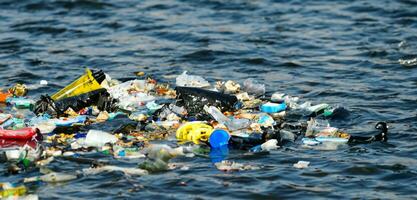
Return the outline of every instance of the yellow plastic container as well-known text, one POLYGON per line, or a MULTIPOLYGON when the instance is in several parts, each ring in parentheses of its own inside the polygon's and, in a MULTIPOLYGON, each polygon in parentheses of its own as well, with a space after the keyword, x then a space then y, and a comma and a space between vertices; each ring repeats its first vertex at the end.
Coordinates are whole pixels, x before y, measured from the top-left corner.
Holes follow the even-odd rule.
POLYGON ((176 138, 181 141, 190 141, 196 144, 198 144, 203 141, 204 142, 208 141, 208 139, 213 130, 213 127, 202 122, 187 122, 179 128, 177 129, 176 134, 176 138))
POLYGON ((53 95, 50 97, 54 100, 58 100, 70 97, 76 96, 96 90, 102 88, 100 84, 96 81, 92 74, 91 70, 87 68, 86 70, 86 74, 85 74, 64 88, 53 95))
POLYGON ((1 185, 3 188, 3 190, 0 190, 0 197, 2 198, 11 197, 15 197, 22 196, 26 194, 27 190, 25 186, 21 186, 8 188, 4 188, 4 184, 2 183, 0 183, 0 187, 1 185))

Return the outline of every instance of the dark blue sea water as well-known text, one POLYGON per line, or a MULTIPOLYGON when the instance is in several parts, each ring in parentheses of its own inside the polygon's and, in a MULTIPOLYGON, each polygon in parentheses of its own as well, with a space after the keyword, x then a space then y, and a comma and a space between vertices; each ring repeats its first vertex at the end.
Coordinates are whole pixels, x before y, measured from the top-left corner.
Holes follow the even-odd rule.
MULTIPOLYGON (((398 59, 411 59, 417 57, 417 2, 410 0, 379 0, 357 1, 305 0, 271 1, 211 0, 133 1, 115 0, 111 1, 97 0, 0 0, 0 87, 7 87, 19 82, 32 84, 44 79, 49 81, 48 87, 30 91, 29 95, 35 98, 42 94, 56 91, 84 72, 85 67, 101 68, 115 78, 131 78, 134 71, 143 71, 159 80, 174 83, 173 77, 185 70, 192 74, 202 75, 212 82, 219 80, 254 78, 266 84, 269 92, 280 91, 318 103, 322 102, 343 106, 350 111, 350 116, 344 119, 331 121, 332 125, 357 135, 371 135, 376 121, 388 121, 390 126, 389 142, 349 146, 343 146, 334 151, 323 151, 300 148, 300 144, 290 144, 268 155, 248 156, 241 154, 232 155, 229 159, 241 163, 262 166, 260 170, 226 173, 217 170, 208 159, 203 157, 177 158, 172 161, 189 165, 189 170, 176 170, 139 177, 128 177, 120 173, 107 173, 84 177, 62 184, 40 184, 30 187, 30 193, 38 194, 41 199, 138 199, 142 198, 179 199, 309 199, 313 198, 334 199, 417 199, 417 89, 417 67, 400 65, 398 59), (311 161, 310 168, 301 170, 291 167, 299 160, 311 161)), ((57 159, 50 167, 57 171, 71 172, 88 166, 57 159)), ((38 171, 14 175, 3 175, 5 166, 1 165, 0 180, 17 182, 25 177, 39 175, 38 171)), ((135 163, 111 161, 115 164, 135 166, 135 163)))

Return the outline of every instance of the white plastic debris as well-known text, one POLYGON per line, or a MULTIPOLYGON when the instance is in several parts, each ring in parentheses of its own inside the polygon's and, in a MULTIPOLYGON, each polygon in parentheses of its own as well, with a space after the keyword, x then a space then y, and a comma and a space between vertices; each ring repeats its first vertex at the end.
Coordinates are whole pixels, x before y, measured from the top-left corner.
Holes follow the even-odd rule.
POLYGON ((266 151, 275 150, 279 148, 278 144, 277 146, 278 142, 276 139, 271 139, 261 145, 261 149, 264 151, 266 151))
POLYGON ((117 137, 109 133, 103 131, 95 130, 89 130, 85 139, 85 144, 88 146, 99 147, 103 146, 107 143, 114 143, 118 141, 117 137))
POLYGON ((119 171, 124 173, 126 175, 136 175, 140 176, 147 175, 148 173, 148 171, 142 169, 136 168, 119 167, 117 166, 105 165, 107 166, 104 166, 93 168, 82 169, 82 173, 85 175, 92 175, 100 173, 105 172, 119 171))
POLYGON ((231 161, 225 160, 223 160, 223 161, 215 163, 216 168, 221 171, 229 172, 234 171, 239 171, 252 170, 256 170, 260 169, 260 167, 247 164, 243 164, 231 161))
POLYGON ((298 161, 297 163, 293 164, 293 168, 294 167, 298 169, 300 169, 307 168, 309 166, 310 162, 306 161, 298 161))
POLYGON ((398 44, 398 48, 402 48, 407 46, 407 42, 405 40, 403 41, 402 41, 398 44))
POLYGON ((186 70, 182 74, 177 77, 176 78, 176 84, 177 86, 190 87, 200 87, 198 88, 210 87, 210 83, 200 76, 192 75, 188 75, 186 70))
POLYGON ((44 86, 48 85, 48 82, 45 80, 41 80, 40 83, 40 85, 44 85, 44 86))
POLYGON ((273 93, 271 97, 271 101, 275 102, 284 101, 284 98, 286 95, 287 94, 276 92, 274 93, 273 93))
POLYGON ((230 94, 234 94, 239 92, 241 87, 240 84, 237 83, 233 81, 230 80, 225 83, 224 84, 222 88, 223 89, 225 93, 230 94))
POLYGON ((33 177, 28 178, 24 178, 24 183, 39 181, 47 182, 51 183, 64 182, 73 180, 77 178, 77 176, 69 174, 53 172, 45 175, 33 177))
POLYGON ((242 92, 244 93, 240 93, 235 95, 238 99, 238 100, 242 101, 246 101, 250 100, 249 94, 246 92, 242 92))
POLYGON ((248 78, 250 79, 246 79, 243 83, 243 87, 245 91, 252 95, 259 96, 265 94, 266 88, 265 89, 265 84, 261 84, 254 80, 254 79, 248 78))
POLYGON ((31 90, 35 90, 46 86, 48 85, 48 82, 46 80, 42 80, 38 83, 40 84, 31 84, 27 86, 27 89, 31 90))
POLYGON ((415 59, 400 59, 398 60, 401 65, 408 66, 413 66, 417 65, 417 58, 413 58, 415 59))

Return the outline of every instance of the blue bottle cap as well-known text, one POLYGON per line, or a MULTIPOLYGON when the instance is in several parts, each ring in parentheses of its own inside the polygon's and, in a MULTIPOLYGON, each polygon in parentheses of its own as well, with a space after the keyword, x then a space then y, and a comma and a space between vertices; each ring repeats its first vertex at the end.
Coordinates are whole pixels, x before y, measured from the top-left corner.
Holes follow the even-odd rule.
POLYGON ((227 145, 230 138, 230 136, 228 132, 222 129, 214 129, 209 138, 209 142, 211 147, 214 148, 219 148, 219 147, 227 145))
POLYGON ((118 152, 118 156, 124 157, 125 156, 126 156, 125 150, 122 150, 118 152))

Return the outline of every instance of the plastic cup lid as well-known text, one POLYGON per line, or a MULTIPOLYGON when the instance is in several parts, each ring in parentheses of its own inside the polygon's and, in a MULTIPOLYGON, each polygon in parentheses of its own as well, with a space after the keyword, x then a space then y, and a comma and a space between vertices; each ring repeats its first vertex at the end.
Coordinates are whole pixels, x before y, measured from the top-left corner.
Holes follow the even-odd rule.
POLYGON ((228 132, 222 129, 214 129, 209 138, 209 142, 211 147, 216 148, 218 148, 222 146, 227 145, 230 138, 230 136, 228 132))

